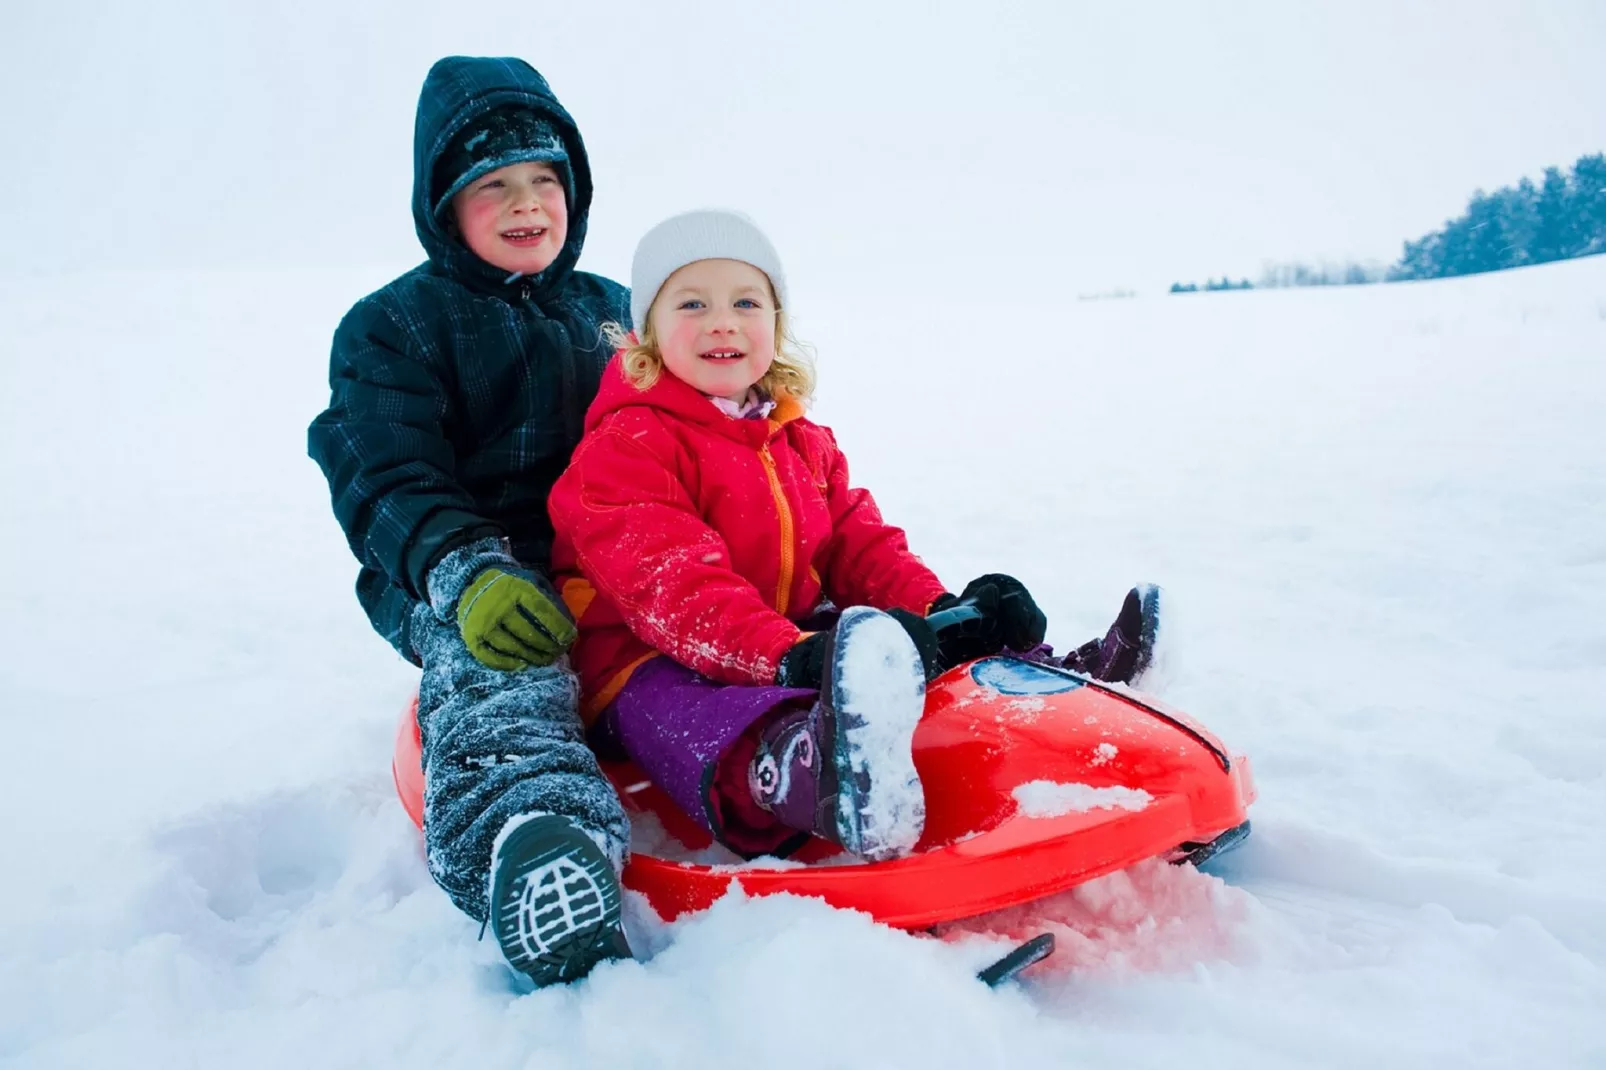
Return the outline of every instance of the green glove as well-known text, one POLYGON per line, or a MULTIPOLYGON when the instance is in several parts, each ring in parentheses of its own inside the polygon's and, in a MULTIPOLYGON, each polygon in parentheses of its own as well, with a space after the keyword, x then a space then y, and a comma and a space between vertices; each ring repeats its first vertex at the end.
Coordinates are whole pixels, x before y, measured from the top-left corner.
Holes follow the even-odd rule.
POLYGON ((468 649, 478 661, 491 668, 509 672, 552 664, 573 642, 578 633, 572 618, 556 593, 527 574, 493 567, 482 570, 464 590, 456 610, 457 627, 468 649))

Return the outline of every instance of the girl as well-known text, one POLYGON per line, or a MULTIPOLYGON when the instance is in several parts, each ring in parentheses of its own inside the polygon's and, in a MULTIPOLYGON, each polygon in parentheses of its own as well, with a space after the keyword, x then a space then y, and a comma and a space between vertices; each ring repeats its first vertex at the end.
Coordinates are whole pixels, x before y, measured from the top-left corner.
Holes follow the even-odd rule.
MULTIPOLYGON (((580 632, 571 656, 582 685, 582 714, 599 749, 627 755, 724 844, 743 855, 785 854, 814 833, 872 861, 908 854, 923 832, 924 798, 911 754, 927 681, 954 662, 1010 649, 1042 656, 1046 620, 1021 582, 996 573, 974 580, 961 594, 983 610, 980 630, 943 648, 923 617, 958 600, 908 548, 903 531, 885 522, 868 491, 850 486, 847 464, 830 431, 803 415, 814 388, 813 370, 786 331, 786 281, 776 249, 746 216, 703 210, 670 218, 643 237, 632 263, 632 311, 640 338, 616 331, 620 347, 587 414, 585 435, 548 501, 555 530, 553 567, 580 632)), ((1107 679, 1130 680, 1150 661, 1158 618, 1157 590, 1135 589, 1110 633, 1060 662, 1107 679)))

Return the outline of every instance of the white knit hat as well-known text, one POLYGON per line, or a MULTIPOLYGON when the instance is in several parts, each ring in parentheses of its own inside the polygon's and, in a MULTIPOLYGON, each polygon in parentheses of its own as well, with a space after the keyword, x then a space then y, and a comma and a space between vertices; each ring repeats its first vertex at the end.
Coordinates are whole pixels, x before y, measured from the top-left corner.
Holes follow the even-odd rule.
POLYGON ((644 330, 651 305, 664 283, 676 271, 687 264, 706 259, 728 259, 746 262, 767 274, 779 307, 786 308, 787 300, 785 279, 778 254, 769 240, 749 217, 734 211, 711 209, 678 214, 653 227, 640 241, 634 255, 631 279, 631 314, 638 336, 644 330))

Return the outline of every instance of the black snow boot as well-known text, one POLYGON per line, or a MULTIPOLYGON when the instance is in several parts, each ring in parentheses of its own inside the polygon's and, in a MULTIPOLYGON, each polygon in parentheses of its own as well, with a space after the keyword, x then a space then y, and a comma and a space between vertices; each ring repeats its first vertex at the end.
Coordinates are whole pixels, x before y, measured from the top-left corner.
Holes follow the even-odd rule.
POLYGON ((1127 683, 1140 682, 1144 674, 1153 666, 1160 635, 1161 587, 1142 583, 1130 590, 1115 621, 1102 639, 1091 640, 1066 656, 1062 663, 1065 668, 1082 673, 1102 682, 1127 683))
POLYGON ((632 957, 622 926, 620 886, 612 865, 592 837, 566 817, 539 815, 510 822, 511 830, 500 836, 492 857, 489 923, 509 964, 539 986, 566 983, 583 977, 602 961, 632 957))
POLYGON ((926 675, 923 658, 905 625, 889 614, 866 607, 850 607, 825 637, 820 695, 811 708, 785 710, 765 728, 748 772, 753 799, 787 827, 813 833, 873 862, 904 856, 913 851, 924 829, 925 796, 912 756, 912 738, 923 713, 926 675))

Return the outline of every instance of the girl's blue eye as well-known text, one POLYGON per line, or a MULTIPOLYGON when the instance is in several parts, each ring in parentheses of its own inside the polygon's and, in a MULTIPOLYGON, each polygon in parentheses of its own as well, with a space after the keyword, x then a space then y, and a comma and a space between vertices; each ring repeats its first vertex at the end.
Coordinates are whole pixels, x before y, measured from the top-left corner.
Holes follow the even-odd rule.
POLYGON ((700 309, 702 306, 702 302, 695 299, 688 299, 680 304, 678 307, 681 310, 687 310, 700 309))
POLYGON ((748 298, 738 299, 736 303, 738 308, 753 309, 760 307, 754 299, 748 298))

